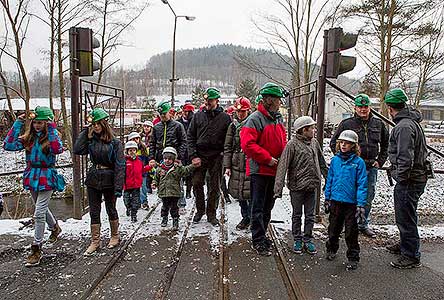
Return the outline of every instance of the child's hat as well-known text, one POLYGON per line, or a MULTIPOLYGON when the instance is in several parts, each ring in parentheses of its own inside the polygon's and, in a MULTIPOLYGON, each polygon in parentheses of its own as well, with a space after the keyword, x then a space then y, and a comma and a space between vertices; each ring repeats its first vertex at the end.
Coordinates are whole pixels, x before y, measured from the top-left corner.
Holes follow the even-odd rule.
POLYGON ((340 135, 338 139, 338 140, 342 140, 347 141, 354 143, 358 143, 358 137, 357 133, 352 130, 344 130, 340 135))
POLYGON ((132 148, 134 148, 138 149, 138 146, 136 142, 132 141, 128 141, 125 145, 125 150, 132 148))
POLYGON ((175 148, 171 147, 167 147, 163 150, 162 155, 165 155, 166 153, 173 154, 176 158, 177 156, 177 152, 175 148))
POLYGON ((128 136, 128 140, 131 140, 135 138, 140 138, 140 134, 137 132, 131 132, 128 136))

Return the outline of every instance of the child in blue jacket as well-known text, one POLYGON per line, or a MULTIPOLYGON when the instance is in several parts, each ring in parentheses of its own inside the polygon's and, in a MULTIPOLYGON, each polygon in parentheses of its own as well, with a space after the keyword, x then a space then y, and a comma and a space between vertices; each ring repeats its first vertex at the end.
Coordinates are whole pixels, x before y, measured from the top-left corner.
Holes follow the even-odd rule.
POLYGON ((365 219, 365 208, 367 196, 367 179, 366 168, 364 160, 359 157, 360 151, 358 143, 358 135, 352 130, 344 130, 338 139, 337 148, 337 154, 332 158, 326 182, 325 193, 325 212, 330 214, 328 232, 329 237, 326 246, 327 253, 326 258, 331 261, 335 258, 339 247, 339 239, 345 223, 345 238, 347 246, 347 256, 348 260, 347 269, 352 271, 358 267, 360 249, 358 241, 358 221, 362 223, 365 219))

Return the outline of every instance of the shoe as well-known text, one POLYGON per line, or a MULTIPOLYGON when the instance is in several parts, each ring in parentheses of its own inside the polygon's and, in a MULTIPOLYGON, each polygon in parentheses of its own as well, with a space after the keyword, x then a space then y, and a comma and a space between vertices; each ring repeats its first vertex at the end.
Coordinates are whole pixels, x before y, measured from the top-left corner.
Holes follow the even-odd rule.
POLYGON ((86 256, 90 256, 97 251, 97 250, 100 246, 100 236, 101 224, 93 224, 90 226, 91 234, 91 242, 89 246, 83 255, 86 256))
POLYGON ((397 255, 401 254, 401 250, 400 245, 399 243, 395 243, 395 244, 387 246, 386 247, 386 248, 390 253, 395 254, 399 254, 397 255))
POLYGON ((267 248, 270 249, 271 249, 271 248, 273 245, 273 241, 267 237, 265 237, 264 242, 267 248))
POLYGON ((33 245, 35 244, 31 245, 31 254, 27 257, 25 265, 27 267, 32 267, 37 266, 39 265, 43 254, 40 245, 33 245))
POLYGON ((422 266, 419 259, 414 259, 403 255, 396 261, 394 261, 390 263, 392 267, 400 269, 408 269, 420 267, 422 266))
POLYGON ((218 226, 219 225, 219 221, 218 219, 214 217, 215 218, 210 218, 208 221, 210 224, 214 226, 218 226))
POLYGON ((174 218, 173 221, 172 229, 175 231, 177 231, 179 227, 179 218, 174 218))
POLYGON ((127 209, 126 212, 126 216, 129 217, 130 215, 130 209, 127 209))
POLYGON ((376 237, 376 233, 371 229, 367 227, 367 228, 360 230, 360 233, 366 236, 371 238, 375 238, 376 237))
POLYGON ((166 227, 168 222, 168 217, 164 217, 162 218, 161 227, 166 227))
POLYGON ((305 242, 304 245, 304 249, 308 254, 313 255, 317 253, 317 251, 316 247, 314 243, 310 241, 311 242, 305 242))
POLYGON ((358 267, 358 261, 348 261, 347 265, 346 266, 346 270, 356 270, 358 267))
POLYGON ((193 223, 195 223, 195 224, 200 222, 201 219, 203 215, 204 214, 196 213, 193 219, 193 223))
POLYGON ((245 230, 249 229, 250 225, 250 220, 246 218, 243 218, 240 222, 236 227, 237 230, 245 230))
POLYGON ((335 253, 328 251, 327 251, 326 255, 326 259, 330 261, 333 261, 336 257, 336 253, 335 253))
POLYGON ((191 197, 191 192, 187 191, 186 194, 185 198, 188 199, 192 198, 191 197))
POLYGON ((302 241, 298 240, 296 242, 295 240, 293 247, 293 251, 297 254, 301 254, 303 249, 303 245, 302 241))
POLYGON ((51 243, 55 243, 58 239, 58 237, 62 231, 59 225, 56 223, 53 230, 51 232, 50 237, 49 235, 48 242, 51 243))
POLYGON ((141 203, 141 208, 145 210, 148 210, 149 209, 149 205, 147 203, 143 203, 142 205, 141 203))
POLYGON ((114 248, 118 246, 120 242, 120 238, 118 230, 119 226, 119 220, 110 220, 109 223, 110 223, 110 227, 111 235, 107 248, 110 249, 114 248))
POLYGON ((253 248, 257 253, 258 254, 262 256, 271 256, 272 254, 272 253, 264 243, 261 243, 254 246, 253 247, 253 248))
POLYGON ((131 222, 133 223, 137 222, 137 216, 133 215, 135 216, 131 216, 131 222))

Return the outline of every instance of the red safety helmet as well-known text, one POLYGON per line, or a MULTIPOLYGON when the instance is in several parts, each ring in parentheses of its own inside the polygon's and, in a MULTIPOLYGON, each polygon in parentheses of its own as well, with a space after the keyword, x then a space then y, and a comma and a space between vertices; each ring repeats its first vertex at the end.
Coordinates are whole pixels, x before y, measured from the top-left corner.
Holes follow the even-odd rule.
POLYGON ((231 116, 236 110, 236 107, 233 105, 229 106, 226 110, 226 113, 231 116))
POLYGON ((182 110, 182 111, 187 112, 193 112, 195 109, 194 105, 190 104, 191 103, 187 103, 183 105, 182 110))
POLYGON ((237 99, 236 98, 235 106, 236 110, 251 110, 251 103, 249 99, 245 97, 241 97, 237 99))

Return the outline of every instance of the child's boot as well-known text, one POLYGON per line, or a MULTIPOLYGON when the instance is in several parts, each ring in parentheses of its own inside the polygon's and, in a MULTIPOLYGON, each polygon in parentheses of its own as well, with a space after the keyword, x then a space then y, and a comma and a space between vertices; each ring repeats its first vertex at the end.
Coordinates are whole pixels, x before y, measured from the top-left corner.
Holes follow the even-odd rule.
POLYGON ((178 230, 179 226, 179 218, 173 218, 173 224, 172 229, 174 230, 178 230))

